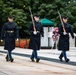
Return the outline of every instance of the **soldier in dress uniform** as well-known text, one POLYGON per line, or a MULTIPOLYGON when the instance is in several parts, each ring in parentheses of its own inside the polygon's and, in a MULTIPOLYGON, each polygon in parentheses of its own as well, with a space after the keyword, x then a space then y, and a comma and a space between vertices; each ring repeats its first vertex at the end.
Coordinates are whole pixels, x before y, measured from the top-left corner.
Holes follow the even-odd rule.
POLYGON ((65 62, 67 62, 70 60, 67 58, 66 51, 69 51, 69 32, 74 40, 74 36, 73 32, 72 27, 68 22, 67 24, 68 18, 66 16, 62 16, 62 19, 64 26, 66 32, 64 32, 62 25, 63 24, 58 25, 60 26, 58 27, 60 36, 59 37, 58 50, 61 50, 62 51, 59 57, 60 61, 64 61, 62 59, 64 56, 65 62))
POLYGON ((7 61, 11 61, 12 63, 14 59, 12 57, 12 50, 16 49, 15 48, 15 38, 17 42, 19 37, 18 27, 16 23, 14 22, 13 21, 13 16, 8 16, 8 22, 5 23, 2 28, 1 33, 1 42, 2 42, 4 38, 5 42, 4 49, 8 51, 7 53, 6 60, 7 61))
POLYGON ((37 50, 41 49, 40 48, 41 35, 43 38, 44 36, 44 32, 43 27, 39 21, 39 15, 36 14, 33 16, 34 18, 35 27, 36 31, 34 31, 33 23, 30 24, 29 31, 31 35, 30 36, 30 37, 29 49, 31 49, 33 50, 31 57, 31 60, 34 62, 35 61, 34 58, 36 59, 36 62, 39 62, 40 58, 38 57, 37 50))

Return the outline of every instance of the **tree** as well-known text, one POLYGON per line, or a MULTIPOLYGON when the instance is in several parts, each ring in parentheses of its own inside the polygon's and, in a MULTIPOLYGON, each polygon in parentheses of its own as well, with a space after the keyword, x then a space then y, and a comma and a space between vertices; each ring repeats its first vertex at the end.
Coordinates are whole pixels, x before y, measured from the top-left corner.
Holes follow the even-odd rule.
MULTIPOLYGON (((14 6, 14 3, 15 5, 17 0, 13 1, 14 0, 8 0, 10 1, 4 0, 5 1, 2 0, 0 3, 1 3, 0 6, 1 4, 0 8, 1 7, 0 11, 1 10, 0 14, 1 12, 2 16, 1 14, 2 19, 1 22, 1 27, 7 20, 8 15, 13 15, 15 19, 14 21, 18 24, 20 31, 20 36, 22 36, 22 34, 28 34, 29 36, 28 32, 27 28, 28 30, 27 19, 26 21, 27 17, 27 16, 22 8, 24 7, 22 5, 24 4, 19 5, 19 8, 18 5, 19 4, 21 3, 18 1, 19 3, 18 4, 14 6), (12 4, 10 3, 13 2, 12 4), (23 29, 24 27, 24 31, 23 29), (18 8, 17 9, 17 7, 18 7, 18 8)), ((25 36, 24 35, 24 37, 25 37, 25 36)))
POLYGON ((44 18, 45 17, 51 20, 55 23, 55 26, 59 25, 60 22, 58 12, 57 13, 58 9, 62 15, 67 15, 69 19, 69 22, 73 25, 73 29, 76 34, 76 21, 75 23, 76 19, 76 0, 7 0, 9 1, 5 0, 0 0, 0 15, 1 13, 0 18, 1 16, 0 24, 3 25, 4 23, 5 21, 6 23, 7 17, 9 14, 10 14, 14 16, 15 17, 15 21, 18 25, 20 30, 20 36, 21 38, 29 36, 28 28, 31 20, 29 9, 29 5, 31 7, 32 11, 33 14, 38 13, 40 16, 40 18, 44 18))

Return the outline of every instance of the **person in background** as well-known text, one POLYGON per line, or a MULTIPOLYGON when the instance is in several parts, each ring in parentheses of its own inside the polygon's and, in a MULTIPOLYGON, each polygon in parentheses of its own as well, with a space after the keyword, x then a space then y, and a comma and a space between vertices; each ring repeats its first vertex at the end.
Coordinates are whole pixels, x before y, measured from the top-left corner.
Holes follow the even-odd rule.
POLYGON ((15 48, 15 38, 17 42, 19 37, 19 32, 17 24, 14 22, 13 21, 14 17, 13 19, 13 16, 8 16, 8 22, 5 23, 2 28, 1 33, 1 41, 2 43, 4 39, 5 41, 4 50, 5 50, 9 51, 7 52, 6 61, 11 61, 12 63, 14 59, 12 57, 12 52, 15 48))

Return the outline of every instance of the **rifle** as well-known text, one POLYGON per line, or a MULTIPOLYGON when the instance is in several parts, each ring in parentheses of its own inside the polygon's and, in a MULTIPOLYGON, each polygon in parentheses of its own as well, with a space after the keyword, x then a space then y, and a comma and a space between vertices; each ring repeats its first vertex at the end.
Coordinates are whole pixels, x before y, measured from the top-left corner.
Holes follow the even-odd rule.
POLYGON ((64 32, 66 32, 63 22, 61 16, 60 12, 58 10, 58 12, 60 19, 62 26, 64 32))
POLYGON ((30 6, 29 9, 31 16, 32 21, 33 25, 34 31, 36 31, 35 23, 34 22, 33 15, 31 11, 31 10, 30 6))

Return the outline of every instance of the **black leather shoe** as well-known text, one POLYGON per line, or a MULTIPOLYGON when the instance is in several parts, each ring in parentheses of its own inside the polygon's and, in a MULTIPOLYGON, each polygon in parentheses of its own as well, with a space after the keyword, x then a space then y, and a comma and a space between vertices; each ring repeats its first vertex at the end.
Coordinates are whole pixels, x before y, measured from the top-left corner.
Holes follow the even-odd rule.
POLYGON ((59 57, 60 61, 63 62, 62 57, 63 59, 63 52, 62 52, 59 57))
POLYGON ((9 60, 10 59, 6 59, 7 63, 9 60))
POLYGON ((59 57, 60 61, 63 62, 62 57, 59 57))
POLYGON ((67 59, 66 58, 65 62, 69 62, 71 60, 67 59))
POLYGON ((13 57, 10 61, 13 62, 14 61, 13 57))
POLYGON ((40 58, 39 58, 35 61, 38 62, 40 61, 40 58))
POLYGON ((6 58, 5 58, 7 62, 11 60, 10 59, 7 55, 6 58))
POLYGON ((32 62, 35 62, 34 58, 30 58, 32 62))

